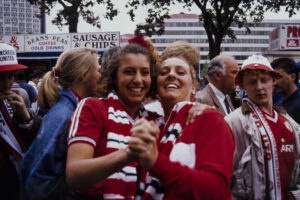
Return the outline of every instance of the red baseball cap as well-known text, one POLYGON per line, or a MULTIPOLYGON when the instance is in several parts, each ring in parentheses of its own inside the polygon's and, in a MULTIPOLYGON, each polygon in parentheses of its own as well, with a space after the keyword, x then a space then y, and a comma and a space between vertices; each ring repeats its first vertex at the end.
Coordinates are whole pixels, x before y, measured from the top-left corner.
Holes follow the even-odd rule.
POLYGON ((243 62, 242 66, 235 79, 235 81, 236 85, 240 85, 242 81, 241 74, 246 70, 262 70, 270 72, 271 75, 275 78, 280 78, 281 76, 281 74, 275 71, 274 70, 271 66, 271 65, 267 58, 261 55, 254 55, 250 56, 243 62))
POLYGON ((0 43, 0 73, 3 72, 4 72, 27 69, 27 66, 19 64, 18 63, 16 52, 16 51, 13 47, 9 45, 4 43, 0 43))

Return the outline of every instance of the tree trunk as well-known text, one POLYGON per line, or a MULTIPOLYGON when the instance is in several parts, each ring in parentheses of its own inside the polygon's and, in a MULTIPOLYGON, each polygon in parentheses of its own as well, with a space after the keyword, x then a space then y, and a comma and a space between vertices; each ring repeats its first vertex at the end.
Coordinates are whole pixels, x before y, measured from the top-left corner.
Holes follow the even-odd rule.
POLYGON ((215 57, 221 53, 221 48, 222 40, 223 36, 217 35, 215 35, 215 40, 211 42, 209 42, 209 59, 211 59, 215 57))
POLYGON ((77 33, 77 28, 79 20, 79 15, 76 11, 76 13, 72 13, 70 16, 68 20, 69 28, 69 33, 77 33))

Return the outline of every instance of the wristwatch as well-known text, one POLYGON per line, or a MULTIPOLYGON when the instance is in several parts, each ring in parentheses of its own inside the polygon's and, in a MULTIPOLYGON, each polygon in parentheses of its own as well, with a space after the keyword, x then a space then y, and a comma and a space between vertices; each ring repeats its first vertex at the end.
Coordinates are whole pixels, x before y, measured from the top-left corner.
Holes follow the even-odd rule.
POLYGON ((19 127, 23 129, 30 129, 32 126, 34 122, 34 114, 33 113, 29 111, 30 117, 30 119, 26 121, 20 122, 19 123, 19 127))

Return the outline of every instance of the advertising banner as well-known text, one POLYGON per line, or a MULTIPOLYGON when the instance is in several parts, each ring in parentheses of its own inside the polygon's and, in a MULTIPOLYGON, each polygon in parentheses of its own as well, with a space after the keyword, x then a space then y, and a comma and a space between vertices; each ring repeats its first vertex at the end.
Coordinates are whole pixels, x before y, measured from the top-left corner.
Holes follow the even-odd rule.
POLYGON ((71 48, 82 47, 86 47, 93 48, 99 52, 99 54, 112 47, 120 46, 120 32, 95 32, 91 33, 76 33, 54 34, 38 34, 14 35, 10 35, 0 36, 0 42, 9 44, 15 48, 18 54, 18 58, 26 59, 35 58, 57 58, 60 54, 66 50, 71 48))
POLYGON ((72 34, 72 47, 87 47, 94 48, 100 51, 104 51, 106 49, 117 46, 120 46, 120 33, 118 32, 98 32, 96 33, 82 33, 72 34))
POLYGON ((24 36, 25 40, 25 51, 28 52, 39 52, 43 51, 50 52, 62 52, 68 49, 70 49, 71 45, 70 37, 72 37, 68 34, 43 34, 39 35, 28 35, 24 36))
POLYGON ((281 25, 281 26, 273 30, 270 34, 270 50, 300 50, 300 25, 281 25))

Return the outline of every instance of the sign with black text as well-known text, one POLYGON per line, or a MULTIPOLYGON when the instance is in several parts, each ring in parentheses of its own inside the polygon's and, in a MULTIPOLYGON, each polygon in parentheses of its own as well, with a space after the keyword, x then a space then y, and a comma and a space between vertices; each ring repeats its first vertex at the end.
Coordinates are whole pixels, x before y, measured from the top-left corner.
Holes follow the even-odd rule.
POLYGON ((120 32, 94 32, 92 33, 77 33, 55 34, 43 34, 9 35, 0 36, 0 42, 9 44, 15 48, 17 52, 40 52, 44 53, 49 52, 62 52, 68 49, 76 47, 88 47, 93 48, 98 51, 104 51, 112 47, 120 46, 120 32))

